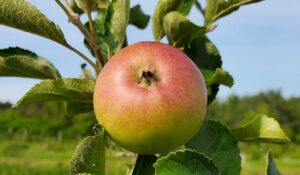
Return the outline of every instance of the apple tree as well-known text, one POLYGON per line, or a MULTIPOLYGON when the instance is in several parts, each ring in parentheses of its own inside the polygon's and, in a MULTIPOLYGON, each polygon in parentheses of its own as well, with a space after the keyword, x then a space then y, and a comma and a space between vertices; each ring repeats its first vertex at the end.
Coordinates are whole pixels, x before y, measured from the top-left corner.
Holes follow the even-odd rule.
MULTIPOLYGON (((84 37, 83 43, 95 58, 90 58, 69 44, 59 26, 51 21, 33 5, 25 0, 0 0, 0 24, 4 25, 47 38, 76 53, 87 63, 82 66, 82 73, 80 78, 64 78, 50 61, 28 50, 17 47, 4 48, 0 50, 0 76, 32 78, 42 80, 32 88, 12 107, 15 108, 27 104, 50 102, 65 102, 66 113, 71 116, 81 113, 92 112, 100 100, 102 104, 122 101, 116 95, 108 94, 111 98, 93 100, 98 89, 95 85, 99 83, 103 89, 106 84, 98 81, 109 81, 111 77, 120 78, 123 71, 105 71, 106 65, 110 64, 110 70, 122 70, 124 61, 118 61, 114 67, 110 62, 121 52, 129 47, 127 41, 126 29, 128 25, 133 25, 142 30, 147 26, 151 17, 143 12, 140 5, 130 6, 130 0, 55 0, 58 6, 68 17, 70 22, 78 28, 84 37), (86 15, 88 20, 82 21, 81 15, 86 15), (92 70, 87 69, 86 64, 90 65, 92 70)), ((149 152, 136 151, 136 161, 129 173, 133 175, 190 175, 206 174, 237 175, 241 172, 241 162, 239 142, 253 142, 279 144, 284 144, 290 141, 276 120, 268 116, 261 114, 253 117, 252 121, 238 128, 229 128, 220 121, 205 119, 188 140, 176 145, 176 149, 160 151, 155 145, 164 144, 163 148, 168 148, 168 144, 175 140, 177 135, 186 132, 189 128, 176 127, 171 130, 168 135, 164 135, 165 141, 164 143, 158 134, 156 142, 161 141, 161 143, 150 144, 150 140, 144 139, 144 146, 149 142, 149 149, 155 151, 149 152)), ((181 61, 189 60, 199 72, 195 77, 204 75, 203 84, 205 91, 200 93, 199 88, 195 88, 192 96, 188 96, 186 101, 197 99, 199 95, 205 95, 205 105, 201 107, 203 112, 216 97, 220 86, 232 86, 234 81, 230 73, 223 69, 221 56, 215 44, 208 38, 207 33, 212 32, 217 26, 216 22, 236 11, 242 6, 263 1, 261 0, 206 0, 205 6, 196 0, 158 0, 157 4, 152 16, 154 41, 161 47, 158 43, 162 38, 166 37, 172 52, 179 52, 187 58, 181 61), (194 5, 199 12, 199 17, 203 17, 204 24, 196 24, 189 20, 187 16, 194 5)), ((71 160, 70 169, 70 174, 91 174, 98 175, 111 174, 105 170, 105 155, 106 149, 111 149, 110 145, 120 143, 100 121, 100 124, 91 124, 92 132, 79 143, 71 160)), ((125 128, 118 128, 119 124, 125 117, 113 120, 111 127, 126 138, 129 143, 143 142, 132 135, 125 135, 125 128)), ((143 85, 150 86, 160 79, 151 71, 143 71, 139 74, 144 80, 143 85)), ((280 174, 270 152, 268 152, 266 174, 271 175, 280 174)), ((95 109, 98 118, 104 117, 109 109, 115 111, 114 105, 101 105, 105 106, 100 113, 95 109)), ((194 115, 195 111, 184 111, 189 114, 179 115, 178 118, 186 117, 185 121, 192 123, 187 115, 194 115)), ((140 124, 124 112, 127 121, 133 125, 140 124)), ((164 120, 156 122, 159 128, 168 127, 166 123, 171 121, 164 120)), ((152 111, 154 120, 160 120, 158 112, 152 111)), ((168 109, 172 115, 177 115, 175 107, 168 109)), ((135 57, 143 56, 141 52, 136 52, 135 57)), ((173 84, 175 89, 183 85, 179 84, 173 84)), ((121 85, 118 90, 126 92, 121 85)), ((175 92, 170 91, 167 93, 176 96, 175 92)), ((134 104, 144 103, 137 100, 134 104)), ((186 73, 193 67, 187 67, 186 73)), ((141 111, 138 116, 143 118, 141 111)), ((103 92, 110 93, 109 89, 103 92)), ((154 109, 149 104, 149 109, 154 109)), ((189 74, 193 78, 194 74, 189 74)), ((168 116, 173 120, 173 116, 168 116)))

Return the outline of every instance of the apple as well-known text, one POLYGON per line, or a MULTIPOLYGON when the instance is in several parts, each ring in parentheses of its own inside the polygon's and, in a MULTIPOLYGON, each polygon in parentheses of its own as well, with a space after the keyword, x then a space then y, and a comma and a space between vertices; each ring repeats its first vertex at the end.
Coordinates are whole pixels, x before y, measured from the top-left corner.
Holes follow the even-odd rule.
POLYGON ((113 141, 130 151, 141 154, 148 154, 165 153, 182 145, 192 138, 196 134, 204 120, 207 106, 207 95, 205 82, 201 73, 195 64, 180 50, 169 45, 157 42, 141 42, 124 48, 113 56, 104 67, 97 79, 94 94, 94 108, 97 120, 104 128, 113 141))

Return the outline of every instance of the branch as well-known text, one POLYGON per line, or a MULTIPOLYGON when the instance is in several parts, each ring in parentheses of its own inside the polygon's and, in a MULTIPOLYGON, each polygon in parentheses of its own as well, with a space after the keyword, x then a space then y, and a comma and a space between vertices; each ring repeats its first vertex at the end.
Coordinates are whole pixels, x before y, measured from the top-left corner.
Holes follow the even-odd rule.
MULTIPOLYGON (((84 36, 84 37, 87 41, 91 47, 96 56, 96 57, 99 61, 100 65, 100 69, 104 66, 104 62, 102 57, 101 55, 101 51, 97 43, 96 38, 89 33, 83 24, 80 19, 80 16, 73 11, 68 4, 66 6, 59 0, 55 0, 57 4, 61 7, 66 14, 70 20, 81 32, 84 36)), ((67 3, 67 1, 65 0, 66 2, 67 3)), ((94 62, 93 64, 95 65, 94 62)), ((98 70, 97 72, 99 72, 98 70)))
POLYGON ((91 15, 91 11, 90 11, 88 12, 87 13, 88 19, 91 32, 91 43, 92 43, 91 47, 92 47, 97 59, 98 59, 99 63, 102 69, 103 65, 104 67, 104 62, 102 57, 100 47, 99 47, 97 42, 97 38, 94 25, 91 15))
POLYGON ((65 47, 71 50, 80 56, 93 67, 96 73, 99 74, 100 72, 100 71, 95 63, 92 61, 82 53, 70 45, 66 45, 65 47))

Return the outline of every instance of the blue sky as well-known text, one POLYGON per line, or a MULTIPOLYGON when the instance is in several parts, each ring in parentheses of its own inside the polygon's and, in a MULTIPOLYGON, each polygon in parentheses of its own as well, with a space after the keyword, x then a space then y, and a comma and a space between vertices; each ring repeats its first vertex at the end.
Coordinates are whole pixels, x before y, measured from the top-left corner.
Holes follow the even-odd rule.
MULTIPOLYGON (((300 47, 300 0, 294 0, 284 1, 282 0, 266 0, 263 2, 243 7, 238 11, 227 17, 217 20, 218 28, 208 35, 217 46, 223 58, 223 67, 231 73, 235 79, 235 84, 231 89, 223 87, 219 93, 219 97, 223 98, 233 93, 241 95, 247 95, 271 89, 276 90, 281 90, 285 96, 300 95, 300 61, 299 57, 300 47)), ((0 48, 5 48, 11 46, 17 46, 28 49, 50 60, 60 71, 64 77, 78 77, 80 70, 80 64, 84 62, 75 54, 55 43, 46 39, 13 29, 4 26, 0 26, 0 48)), ((53 0, 29 0, 53 21, 61 27, 68 41, 75 47, 90 56, 82 44, 82 36, 80 32, 68 22, 66 17, 63 12, 59 9, 53 0)), ((9 101, 14 102, 20 98, 30 87, 39 82, 38 80, 15 78, 0 78, 0 101, 9 101)), ((145 40, 153 40, 150 24, 146 30, 139 30, 131 26, 128 27, 127 33, 129 37, 129 43, 133 43, 145 40)), ((131 6, 140 3, 143 9, 147 14, 151 14, 157 1, 153 1, 131 0, 131 6)), ((194 8, 189 17, 194 22, 198 24, 202 24, 202 17, 194 8)))

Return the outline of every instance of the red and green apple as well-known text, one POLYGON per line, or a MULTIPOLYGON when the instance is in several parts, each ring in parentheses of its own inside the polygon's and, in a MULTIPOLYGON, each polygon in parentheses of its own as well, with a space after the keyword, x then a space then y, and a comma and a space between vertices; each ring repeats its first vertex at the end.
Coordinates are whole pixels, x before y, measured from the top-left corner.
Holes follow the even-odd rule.
POLYGON ((104 67, 97 80, 94 93, 94 109, 98 121, 105 129, 108 134, 116 143, 129 150, 141 154, 148 154, 165 153, 182 145, 192 138, 196 134, 204 120, 207 106, 207 93, 204 79, 200 71, 187 55, 180 50, 169 45, 157 42, 141 42, 124 48, 113 56, 104 67))

